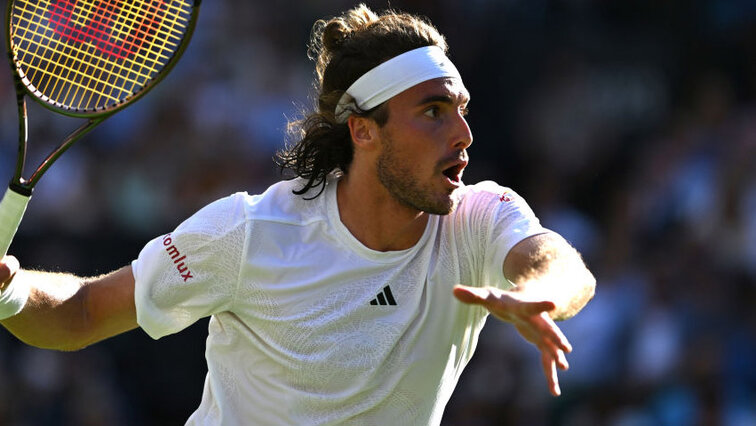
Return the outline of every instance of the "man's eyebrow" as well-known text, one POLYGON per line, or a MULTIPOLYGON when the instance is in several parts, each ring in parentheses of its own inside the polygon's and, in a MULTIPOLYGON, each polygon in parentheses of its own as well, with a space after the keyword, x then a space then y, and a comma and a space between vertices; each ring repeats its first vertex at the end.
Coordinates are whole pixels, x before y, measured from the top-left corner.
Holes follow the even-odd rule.
MULTIPOLYGON (((433 103, 454 104, 457 97, 453 97, 449 95, 430 95, 420 100, 416 105, 423 105, 433 103)), ((465 95, 459 95, 459 99, 461 103, 465 103, 469 102, 469 96, 465 95)))

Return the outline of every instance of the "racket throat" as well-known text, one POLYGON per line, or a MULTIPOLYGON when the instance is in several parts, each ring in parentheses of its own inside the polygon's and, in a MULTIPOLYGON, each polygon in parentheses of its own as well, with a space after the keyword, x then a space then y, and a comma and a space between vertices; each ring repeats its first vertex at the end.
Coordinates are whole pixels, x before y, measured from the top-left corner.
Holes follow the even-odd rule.
POLYGON ((75 130, 56 148, 45 159, 30 177, 25 185, 30 187, 34 187, 41 177, 58 158, 64 153, 77 141, 89 132, 108 117, 97 117, 89 120, 75 130))
MULTIPOLYGON (((18 150, 16 166, 14 175, 11 181, 11 186, 16 186, 20 189, 25 187, 26 180, 22 177, 26 159, 28 139, 28 119, 27 106, 22 92, 17 90, 17 99, 19 123, 18 133, 19 137, 18 142, 18 150)), ((24 87, 17 81, 17 86, 24 87)), ((28 188, 30 192, 32 188, 28 188)), ((14 191, 21 193, 17 190, 14 191)))

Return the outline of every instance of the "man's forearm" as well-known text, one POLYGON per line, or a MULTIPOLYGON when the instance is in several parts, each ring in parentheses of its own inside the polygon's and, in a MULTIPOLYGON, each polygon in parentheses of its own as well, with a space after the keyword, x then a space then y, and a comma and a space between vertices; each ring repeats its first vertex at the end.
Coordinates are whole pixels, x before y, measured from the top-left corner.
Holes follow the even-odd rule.
POLYGON ((84 332, 86 321, 86 311, 83 306, 85 298, 83 287, 84 282, 82 278, 67 274, 19 270, 13 279, 13 285, 27 285, 31 287, 29 297, 22 311, 16 315, 5 319, 0 322, 5 328, 22 341, 30 345, 43 348, 63 350, 73 350, 82 347, 77 336, 84 332))
POLYGON ((555 234, 546 234, 533 239, 534 244, 526 245, 512 255, 513 259, 508 258, 505 264, 505 276, 517 286, 515 291, 540 299, 552 301, 556 304, 556 308, 549 315, 556 320, 562 320, 570 318, 579 312, 594 295, 596 280, 585 265, 579 253, 561 237, 555 234))

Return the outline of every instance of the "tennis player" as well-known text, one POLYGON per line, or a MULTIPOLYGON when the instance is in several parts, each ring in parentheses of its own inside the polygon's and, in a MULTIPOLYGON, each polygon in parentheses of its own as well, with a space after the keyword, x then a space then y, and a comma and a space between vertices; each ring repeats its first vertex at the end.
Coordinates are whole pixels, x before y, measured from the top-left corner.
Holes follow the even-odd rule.
POLYGON ((297 141, 279 154, 279 163, 297 177, 274 184, 260 195, 238 193, 209 204, 169 233, 150 241, 131 265, 104 276, 88 278, 19 269, 17 259, 7 256, 0 266, 2 324, 25 343, 44 348, 74 350, 138 327, 156 339, 180 331, 204 316, 210 316, 206 355, 208 369, 202 401, 187 423, 192 425, 307 424, 438 424, 459 377, 474 352, 480 331, 488 314, 513 324, 523 337, 538 347, 550 393, 560 395, 556 369, 566 369, 570 344, 553 321, 574 316, 593 295, 595 281, 578 254, 562 237, 542 227, 532 210, 516 192, 489 181, 467 186, 461 182, 473 136, 465 118, 469 95, 455 66, 447 57, 445 40, 429 22, 414 16, 390 11, 378 16, 363 4, 335 18, 315 24, 311 48, 317 58, 318 105, 311 114, 291 125, 297 141))

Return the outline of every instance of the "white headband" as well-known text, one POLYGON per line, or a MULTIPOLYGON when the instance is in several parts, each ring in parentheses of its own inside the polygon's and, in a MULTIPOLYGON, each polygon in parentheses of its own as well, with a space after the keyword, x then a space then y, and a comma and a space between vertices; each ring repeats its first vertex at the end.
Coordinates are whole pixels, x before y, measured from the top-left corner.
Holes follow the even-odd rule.
POLYGON ((390 59, 380 64, 363 75, 352 84, 341 97, 335 109, 336 121, 344 124, 353 112, 370 110, 409 88, 428 80, 443 77, 461 78, 458 71, 451 61, 447 58, 442 49, 435 45, 423 47, 406 52, 390 59))

